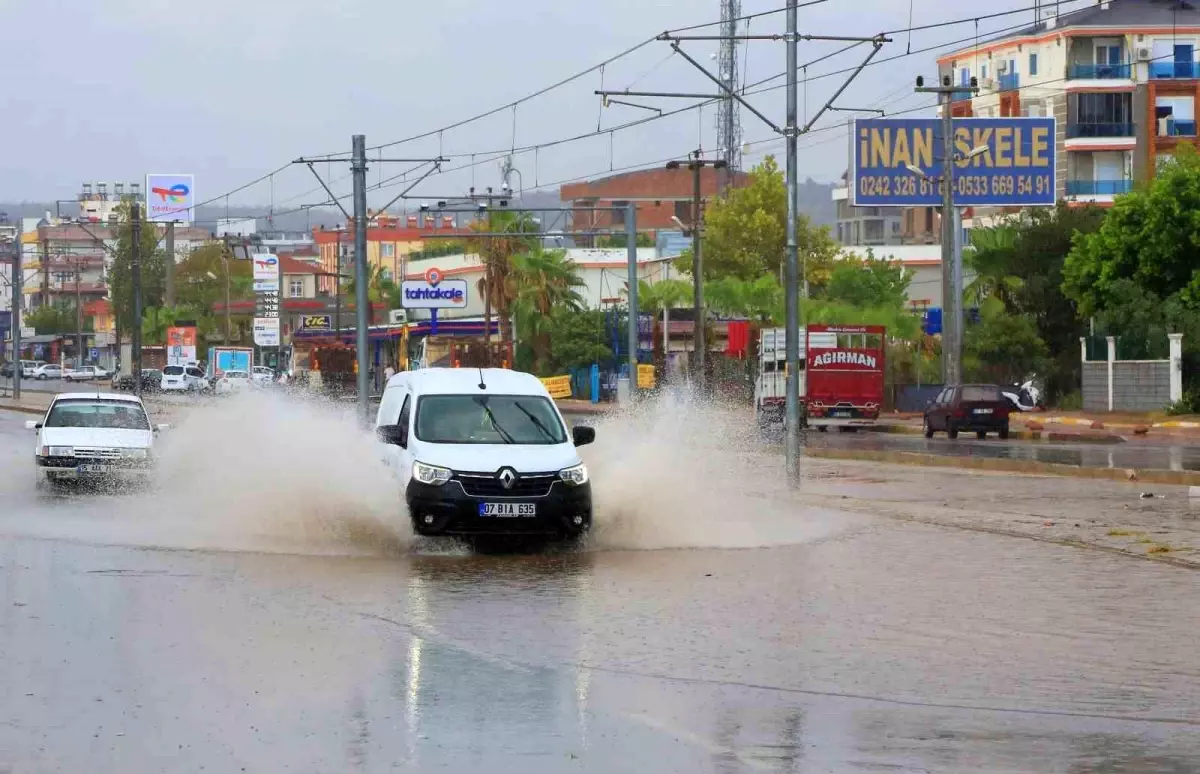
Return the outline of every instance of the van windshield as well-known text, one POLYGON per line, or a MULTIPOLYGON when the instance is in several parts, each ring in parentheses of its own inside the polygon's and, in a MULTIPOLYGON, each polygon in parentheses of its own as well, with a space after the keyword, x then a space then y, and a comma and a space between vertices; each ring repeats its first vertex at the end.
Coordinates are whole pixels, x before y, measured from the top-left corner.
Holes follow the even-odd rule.
POLYGON ((517 395, 435 395, 419 398, 414 432, 419 440, 434 443, 475 444, 561 444, 567 441, 565 430, 551 403, 545 397, 517 395))

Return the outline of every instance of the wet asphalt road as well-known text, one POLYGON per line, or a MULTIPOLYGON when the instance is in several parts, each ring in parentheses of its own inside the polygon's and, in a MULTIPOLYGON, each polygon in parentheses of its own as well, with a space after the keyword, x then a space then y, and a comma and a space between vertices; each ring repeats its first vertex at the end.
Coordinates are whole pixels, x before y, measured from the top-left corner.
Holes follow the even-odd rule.
POLYGON ((1109 443, 1075 443, 1033 442, 1014 440, 1002 441, 993 436, 980 440, 973 436, 949 440, 940 435, 930 440, 918 435, 858 432, 853 434, 833 433, 819 433, 809 431, 806 443, 816 447, 857 448, 913 452, 960 457, 967 456, 1039 461, 1085 467, 1122 468, 1200 471, 1200 445, 1174 445, 1140 441, 1109 443))
MULTIPOLYGON (((156 547, 99 543, 134 542, 129 534, 77 527, 114 518, 114 498, 39 500, 16 471, 29 454, 22 416, 0 412, 0 454, 8 503, 0 527, 0 772, 242 771, 949 772, 1191 773, 1200 770, 1200 657, 1196 650, 1200 573, 1097 552, 968 532, 797 509, 796 521, 822 520, 823 535, 798 544, 746 550, 603 550, 486 557, 438 544, 397 545, 355 541, 346 556, 174 550, 157 535, 156 547)), ((753 503, 729 519, 754 519, 753 503)))

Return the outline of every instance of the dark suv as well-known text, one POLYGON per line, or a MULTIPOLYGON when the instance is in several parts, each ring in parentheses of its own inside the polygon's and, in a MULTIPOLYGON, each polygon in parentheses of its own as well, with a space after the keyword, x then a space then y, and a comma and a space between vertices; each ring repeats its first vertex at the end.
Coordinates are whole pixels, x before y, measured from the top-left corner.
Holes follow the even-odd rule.
POLYGON ((996 432, 1001 439, 1007 439, 1009 435, 1009 417, 1010 405, 998 385, 948 385, 924 410, 924 436, 931 439, 936 431, 945 431, 950 439, 955 439, 960 431, 975 431, 978 438, 985 438, 988 432, 996 432))

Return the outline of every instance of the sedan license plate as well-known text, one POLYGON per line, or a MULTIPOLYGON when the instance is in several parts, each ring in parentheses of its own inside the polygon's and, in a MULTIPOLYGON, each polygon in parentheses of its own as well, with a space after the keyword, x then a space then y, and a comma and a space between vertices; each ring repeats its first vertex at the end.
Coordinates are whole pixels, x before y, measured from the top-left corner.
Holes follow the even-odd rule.
POLYGON ((76 469, 76 473, 87 474, 104 474, 109 472, 110 470, 109 466, 100 464, 79 464, 76 469))
POLYGON ((536 516, 536 505, 531 503, 494 503, 487 502, 479 504, 479 517, 498 517, 502 518, 531 517, 536 516))
POLYGON ((973 410, 975 414, 982 414, 984 415, 993 413, 993 408, 978 408, 973 410))
POLYGON ((849 418, 852 416, 852 412, 847 410, 842 410, 840 411, 835 411, 831 412, 831 416, 838 418, 849 418))

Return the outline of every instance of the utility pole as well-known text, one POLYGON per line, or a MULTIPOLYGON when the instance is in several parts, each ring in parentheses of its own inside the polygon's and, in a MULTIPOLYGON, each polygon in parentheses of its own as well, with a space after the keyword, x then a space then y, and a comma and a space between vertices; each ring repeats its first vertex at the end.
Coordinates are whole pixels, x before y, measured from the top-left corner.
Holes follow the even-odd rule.
POLYGON ((341 258, 341 239, 344 229, 340 226, 336 231, 335 274, 335 285, 334 289, 335 299, 335 325, 337 340, 340 345, 342 339, 341 334, 341 296, 340 289, 342 265, 341 258))
POLYGON ((800 480, 800 369, 799 365, 800 315, 798 292, 800 270, 797 239, 798 161, 797 157, 798 119, 797 75, 798 59, 798 13, 795 0, 788 0, 786 15, 786 122, 784 130, 786 145, 787 216, 786 231, 785 346, 786 369, 785 396, 786 473, 789 487, 798 488, 800 480))
POLYGON ((75 256, 75 267, 74 276, 75 280, 76 320, 76 368, 79 368, 83 362, 83 316, 81 298, 81 272, 80 263, 83 258, 82 256, 75 256))
POLYGON ((719 191, 725 192, 732 183, 735 171, 741 167, 741 129, 738 112, 738 105, 732 95, 737 88, 738 77, 737 50, 738 45, 737 26, 741 13, 741 0, 721 0, 721 38, 718 56, 718 76, 728 94, 718 103, 717 128, 717 140, 718 150, 727 165, 720 177, 719 191))
POLYGON ((11 283, 12 291, 11 335, 13 346, 13 357, 12 394, 14 400, 19 400, 21 396, 21 379, 22 375, 21 358, 21 315, 23 295, 23 250, 21 222, 18 218, 16 236, 13 243, 14 250, 12 279, 11 283))
POLYGON ((628 358, 630 373, 630 394, 634 396, 637 392, 637 373, 638 365, 637 354, 639 338, 638 324, 639 320, 638 275, 637 257, 636 204, 631 201, 626 205, 625 218, 627 249, 627 271, 629 316, 627 336, 629 349, 628 358))
POLYGON ((141 280, 141 218, 140 203, 132 201, 130 205, 131 230, 132 234, 131 253, 131 278, 133 301, 133 314, 131 338, 133 388, 136 395, 140 396, 142 391, 141 375, 142 371, 142 315, 141 280))
POLYGON ((175 220, 165 223, 165 249, 166 253, 165 272, 165 283, 164 302, 166 306, 173 308, 176 304, 175 281, 176 269, 175 254, 175 220))
POLYGON ((918 77, 915 92, 938 94, 941 111, 942 139, 941 214, 942 312, 942 375, 944 384, 960 384, 962 380, 962 347, 963 341, 961 252, 955 249, 957 240, 954 198, 954 122, 952 103, 956 92, 974 93, 978 91, 977 80, 972 78, 969 85, 953 85, 951 76, 942 76, 938 85, 925 87, 923 78, 918 77))
POLYGON ((364 135, 352 135, 352 149, 353 201, 355 225, 355 250, 356 316, 357 333, 356 342, 358 371, 357 376, 357 399, 360 416, 364 422, 369 422, 368 385, 368 308, 367 231, 368 225, 366 187, 366 177, 367 167, 364 135))

